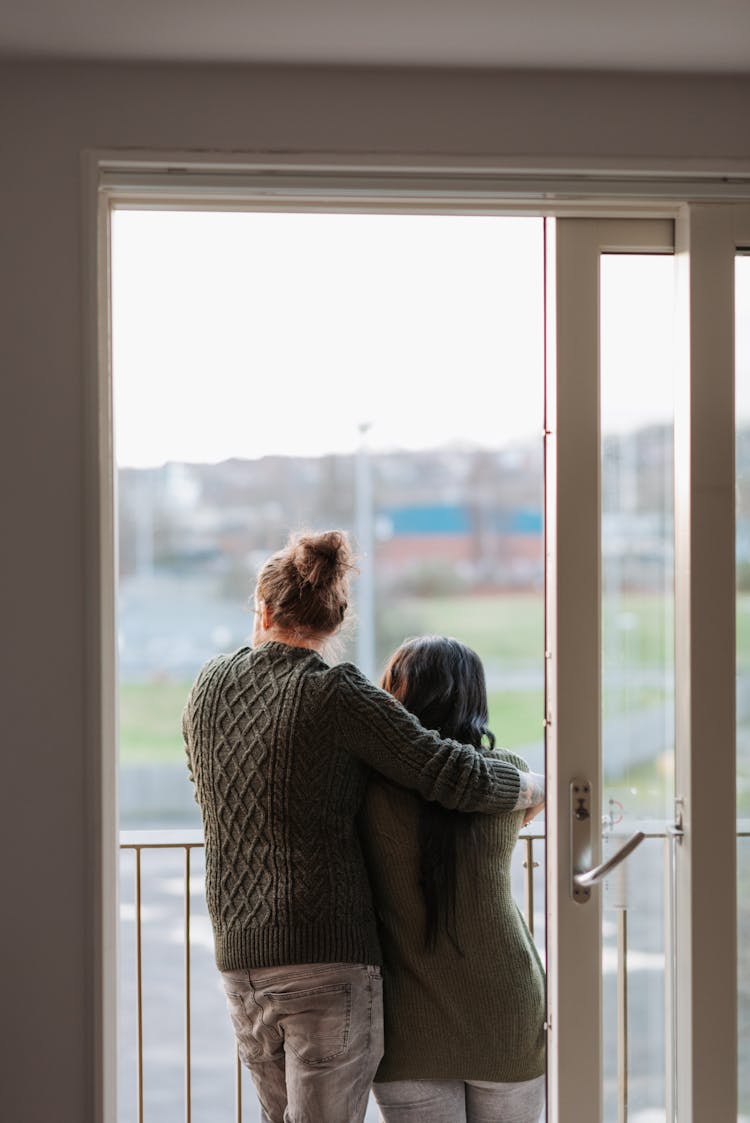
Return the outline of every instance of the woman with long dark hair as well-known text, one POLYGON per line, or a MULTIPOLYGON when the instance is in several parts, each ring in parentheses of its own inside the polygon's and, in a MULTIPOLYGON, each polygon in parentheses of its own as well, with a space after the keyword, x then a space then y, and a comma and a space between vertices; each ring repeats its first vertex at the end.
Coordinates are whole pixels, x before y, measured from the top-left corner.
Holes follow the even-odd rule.
POLYGON ((250 1071, 261 1102, 263 1123, 359 1123, 364 1117, 371 1082, 382 1053, 381 954, 370 890, 356 825, 372 769, 456 810, 495 812, 540 803, 543 779, 423 728, 395 699, 372 684, 352 664, 329 665, 324 656, 346 616, 352 558, 345 534, 333 531, 300 537, 266 561, 256 584, 253 645, 211 660, 199 674, 188 700, 183 723, 188 760, 202 812, 206 853, 206 897, 214 932, 215 948, 241 1058, 250 1071))
MULTIPOLYGON (((510 862, 525 812, 516 810, 494 815, 460 814, 423 799, 382 777, 373 776, 368 789, 362 829, 384 956, 385 1051, 373 1087, 384 1123, 537 1123, 544 1103, 545 1037, 545 974, 531 935, 510 894, 510 862)), ((528 768, 521 758, 497 748, 490 730, 484 672, 477 654, 455 639, 429 635, 407 641, 392 655, 381 685, 426 727, 475 747, 493 759, 528 768)))

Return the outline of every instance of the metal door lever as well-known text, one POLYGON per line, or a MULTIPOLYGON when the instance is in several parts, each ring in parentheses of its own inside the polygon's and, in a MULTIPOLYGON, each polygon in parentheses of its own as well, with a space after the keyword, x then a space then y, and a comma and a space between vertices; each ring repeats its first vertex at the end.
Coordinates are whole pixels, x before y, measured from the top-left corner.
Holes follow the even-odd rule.
POLYGON ((585 903, 591 897, 591 887, 601 881, 627 857, 633 852, 646 836, 643 832, 636 832, 609 858, 594 868, 587 868, 591 862, 593 818, 591 812, 591 785, 585 778, 575 778, 570 785, 571 870, 571 895, 576 902, 585 903))
POLYGON ((631 854, 646 837, 645 832, 637 831, 612 855, 599 865, 588 871, 575 873, 573 879, 575 887, 588 888, 602 880, 626 858, 631 854))

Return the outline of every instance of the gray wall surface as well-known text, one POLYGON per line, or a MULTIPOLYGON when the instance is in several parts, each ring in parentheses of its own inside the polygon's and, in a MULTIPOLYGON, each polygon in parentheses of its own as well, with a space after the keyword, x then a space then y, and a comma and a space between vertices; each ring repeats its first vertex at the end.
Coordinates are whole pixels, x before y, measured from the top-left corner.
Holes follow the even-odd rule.
POLYGON ((630 157, 642 161, 696 156, 707 160, 750 157, 750 78, 633 75, 163 66, 16 64, 0 64, 0 315, 0 477, 3 551, 2 622, 3 807, 2 816, 2 995, 0 1021, 3 1117, 16 1123, 95 1123, 98 1117, 94 1091, 95 983, 91 965, 97 924, 94 906, 96 808, 86 794, 101 749, 86 723, 85 613, 92 589, 85 575, 85 481, 81 226, 81 153, 87 148, 312 151, 444 156, 583 158, 630 157))

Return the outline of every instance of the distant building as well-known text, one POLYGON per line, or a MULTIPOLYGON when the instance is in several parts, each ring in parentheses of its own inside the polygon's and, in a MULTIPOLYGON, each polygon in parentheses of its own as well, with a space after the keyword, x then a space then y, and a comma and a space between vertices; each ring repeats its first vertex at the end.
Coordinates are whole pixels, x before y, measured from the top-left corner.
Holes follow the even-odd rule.
POLYGON ((377 521, 378 534, 377 561, 378 572, 383 579, 418 578, 420 573, 435 577, 435 567, 440 566, 446 571, 452 566, 456 586, 464 586, 467 590, 479 586, 506 587, 538 587, 543 573, 543 518, 541 509, 525 508, 501 508, 466 502, 462 503, 420 504, 387 507, 378 512, 377 521))

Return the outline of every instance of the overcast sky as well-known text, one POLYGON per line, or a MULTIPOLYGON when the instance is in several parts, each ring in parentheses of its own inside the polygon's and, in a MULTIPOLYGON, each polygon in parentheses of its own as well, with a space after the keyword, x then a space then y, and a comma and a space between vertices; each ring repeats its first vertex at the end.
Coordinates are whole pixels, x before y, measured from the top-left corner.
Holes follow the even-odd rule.
MULTIPOLYGON (((123 465, 156 465, 168 460, 211 461, 276 453, 313 455, 355 448, 362 423, 371 425, 368 441, 373 448, 421 448, 457 442, 497 448, 542 432, 543 372, 543 221, 535 218, 116 211, 113 222, 113 345, 118 462, 123 465)), ((617 257, 603 265, 603 404, 607 428, 627 429, 671 416, 672 350, 672 259, 617 257)), ((750 269, 744 299, 750 296, 750 269)))

